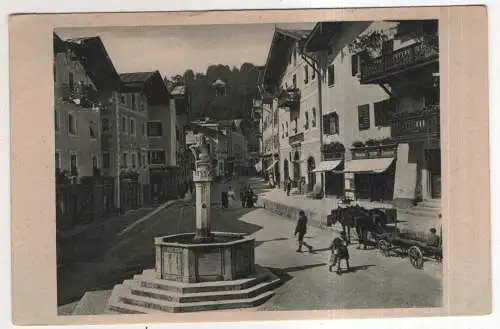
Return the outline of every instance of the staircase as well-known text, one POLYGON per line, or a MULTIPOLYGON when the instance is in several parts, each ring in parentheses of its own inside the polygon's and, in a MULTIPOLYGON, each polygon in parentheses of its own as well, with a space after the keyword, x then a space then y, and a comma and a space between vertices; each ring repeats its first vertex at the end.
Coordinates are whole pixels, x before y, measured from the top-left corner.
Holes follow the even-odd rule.
POLYGON ((157 279, 154 270, 146 270, 141 274, 137 275, 131 280, 127 280, 120 285, 115 286, 108 301, 107 313, 134 313, 189 312, 244 308, 258 306, 274 295, 273 289, 280 283, 280 279, 269 270, 256 266, 256 273, 248 278, 231 281, 226 281, 195 283, 190 284, 157 279))
POLYGON ((398 209, 399 213, 411 215, 417 217, 432 219, 436 219, 441 211, 441 199, 426 199, 414 206, 404 209, 398 209))

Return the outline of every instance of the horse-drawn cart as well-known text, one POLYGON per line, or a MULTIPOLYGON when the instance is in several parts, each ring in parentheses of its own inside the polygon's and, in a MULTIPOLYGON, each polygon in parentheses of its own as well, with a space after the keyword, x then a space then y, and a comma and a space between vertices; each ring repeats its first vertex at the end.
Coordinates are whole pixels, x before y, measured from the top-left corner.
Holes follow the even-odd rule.
POLYGON ((439 262, 442 262, 442 247, 440 243, 435 245, 424 239, 408 233, 390 232, 392 233, 385 233, 378 236, 377 246, 387 258, 393 254, 403 257, 407 256, 410 260, 411 264, 416 268, 419 269, 423 268, 424 260, 426 259, 433 259, 439 262))

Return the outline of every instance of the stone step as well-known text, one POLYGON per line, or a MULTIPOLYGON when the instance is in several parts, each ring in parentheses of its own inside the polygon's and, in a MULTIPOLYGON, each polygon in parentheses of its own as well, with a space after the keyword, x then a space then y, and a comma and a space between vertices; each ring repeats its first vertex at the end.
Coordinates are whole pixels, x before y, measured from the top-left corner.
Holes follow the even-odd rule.
POLYGON ((221 291, 209 292, 201 292, 180 294, 175 292, 157 289, 147 288, 140 285, 137 281, 129 280, 125 281, 124 285, 128 286, 132 295, 180 303, 207 302, 213 301, 247 299, 255 297, 267 291, 272 289, 280 282, 279 278, 275 277, 246 289, 240 290, 221 291))
POLYGON ((154 270, 146 270, 141 274, 133 276, 133 279, 138 282, 142 287, 160 290, 175 292, 183 294, 189 293, 214 292, 220 292, 246 289, 261 283, 273 275, 269 270, 260 267, 255 265, 256 273, 250 277, 236 280, 228 281, 203 282, 199 283, 188 283, 166 280, 158 279, 154 270))
MULTIPOLYGON (((158 311, 175 313, 180 312, 212 311, 214 310, 233 309, 244 308, 257 306, 269 299, 274 295, 274 291, 267 291, 252 298, 240 299, 203 302, 180 303, 132 295, 120 297, 120 304, 126 304, 126 307, 121 306, 126 310, 128 310, 129 305, 139 307, 142 309, 134 308, 133 311, 140 310, 143 312, 147 309, 146 313, 158 312, 158 311)), ((115 309, 114 304, 111 309, 115 309)))

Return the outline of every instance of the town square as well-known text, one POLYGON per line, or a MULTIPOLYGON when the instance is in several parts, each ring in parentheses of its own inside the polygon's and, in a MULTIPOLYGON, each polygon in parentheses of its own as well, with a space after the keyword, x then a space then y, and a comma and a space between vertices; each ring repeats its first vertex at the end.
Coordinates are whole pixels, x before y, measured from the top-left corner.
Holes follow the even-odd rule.
POLYGON ((64 315, 190 312, 230 310, 246 311, 439 307, 443 304, 442 238, 438 20, 409 20, 401 21, 337 21, 309 23, 169 27, 88 29, 54 29, 54 103, 58 313, 64 315))

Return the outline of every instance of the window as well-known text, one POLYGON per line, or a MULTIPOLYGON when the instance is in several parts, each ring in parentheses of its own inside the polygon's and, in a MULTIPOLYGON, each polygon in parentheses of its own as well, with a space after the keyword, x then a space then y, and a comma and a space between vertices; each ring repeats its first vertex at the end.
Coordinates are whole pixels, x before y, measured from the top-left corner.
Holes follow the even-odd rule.
POLYGON ((128 156, 127 152, 124 152, 122 156, 122 166, 124 167, 128 167, 128 156))
POLYGON ((146 106, 144 101, 141 100, 140 103, 140 111, 145 111, 145 106, 146 106))
POLYGON ((306 130, 309 129, 309 115, 307 111, 305 113, 305 123, 304 127, 306 130))
POLYGON ((132 168, 134 168, 135 169, 137 165, 136 166, 137 156, 135 153, 132 153, 131 156, 131 162, 132 168))
POLYGON ((71 153, 70 156, 70 173, 72 176, 76 176, 77 174, 77 165, 78 167, 77 161, 77 157, 76 153, 71 153))
POLYGON ((131 118, 130 119, 130 123, 129 121, 130 125, 130 134, 135 136, 136 132, 136 123, 135 119, 131 118))
POLYGON ((72 90, 74 86, 74 74, 71 72, 69 72, 68 81, 69 88, 72 90))
POLYGON ((132 110, 136 110, 136 97, 135 93, 132 93, 131 96, 131 106, 132 110))
POLYGON ((312 116, 311 123, 313 128, 316 127, 316 109, 317 108, 313 107, 312 112, 312 116))
POLYGON ((104 153, 103 154, 103 169, 109 169, 110 167, 110 154, 106 152, 104 153))
POLYGON ((142 133, 143 137, 147 137, 147 133, 146 124, 145 122, 142 126, 142 133))
POLYGON ((297 87, 297 78, 295 73, 293 76, 293 88, 296 89, 297 87))
POLYGON ((369 108, 369 104, 364 104, 366 105, 362 105, 358 106, 358 126, 360 131, 362 130, 366 130, 370 128, 370 123, 369 108))
POLYGON ((120 93, 120 103, 125 104, 126 104, 126 94, 122 93, 120 93))
POLYGON ((54 123, 55 127, 55 131, 59 131, 60 129, 60 116, 58 111, 56 111, 58 110, 54 111, 54 117, 55 121, 54 123))
POLYGON ((161 137, 162 135, 162 123, 160 122, 148 122, 148 136, 153 137, 161 137))
POLYGON ((101 123, 102 127, 102 131, 105 132, 109 132, 111 129, 110 124, 110 120, 107 118, 102 118, 102 122, 101 123))
POLYGON ((122 116, 121 121, 122 121, 121 124, 121 132, 123 133, 127 133, 127 126, 128 126, 127 122, 127 118, 124 116, 122 116))
POLYGON ((339 118, 337 113, 333 112, 323 116, 323 133, 329 135, 335 135, 340 133, 339 128, 339 118))
POLYGON ((55 168, 57 169, 61 169, 61 153, 57 151, 55 153, 55 168))
POLYGON ((153 165, 164 165, 165 163, 165 152, 164 150, 158 151, 150 151, 150 164, 153 165))
POLYGON ((389 126, 391 117, 392 117, 393 112, 392 101, 389 99, 380 102, 374 103, 374 108, 375 126, 389 126))
POLYGON ((288 122, 286 122, 285 125, 285 137, 288 137, 288 133, 289 127, 288 126, 288 122))
POLYGON ((351 64, 352 76, 356 76, 359 72, 359 67, 360 61, 359 63, 360 57, 358 54, 355 54, 351 56, 351 64))
POLYGON ((308 65, 305 65, 304 70, 304 83, 307 84, 309 83, 309 69, 308 65))
POLYGON ((283 123, 282 124, 282 138, 286 137, 285 136, 284 133, 285 135, 285 127, 283 123))
POLYGON ((96 156, 92 156, 92 166, 93 170, 98 169, 98 160, 96 156))
POLYGON ((72 113, 68 113, 68 133, 72 135, 76 135, 77 133, 76 119, 74 114, 72 113))
POLYGON ((147 166, 147 155, 146 153, 142 153, 142 163, 144 168, 148 167, 147 166))
POLYGON ((95 122, 91 120, 89 123, 89 134, 90 138, 94 139, 97 138, 96 132, 95 129, 95 122))
POLYGON ((335 71, 333 63, 332 65, 328 66, 328 86, 333 86, 335 83, 335 71))
POLYGON ((316 75, 315 67, 316 67, 315 65, 317 64, 313 63, 311 73, 311 80, 314 80, 316 75))

